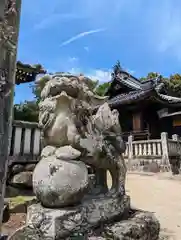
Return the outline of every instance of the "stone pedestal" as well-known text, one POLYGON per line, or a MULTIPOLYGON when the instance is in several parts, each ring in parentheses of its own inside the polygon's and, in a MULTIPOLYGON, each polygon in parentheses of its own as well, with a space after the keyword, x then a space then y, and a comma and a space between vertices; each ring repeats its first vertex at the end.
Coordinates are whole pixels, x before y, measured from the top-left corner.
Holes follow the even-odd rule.
POLYGON ((159 222, 152 213, 139 210, 140 211, 134 211, 134 214, 130 214, 129 218, 127 220, 123 220, 117 219, 117 221, 113 222, 112 223, 102 227, 102 229, 97 229, 96 231, 90 232, 92 233, 87 235, 85 239, 90 240, 108 240, 106 239, 115 240, 158 240, 159 238, 160 225, 159 222))
POLYGON ((8 240, 62 240, 60 239, 68 240, 72 239, 93 240, 99 240, 113 239, 124 240, 157 240, 159 237, 160 225, 153 213, 130 209, 130 199, 128 196, 120 197, 102 197, 100 196, 91 200, 87 199, 81 205, 69 208, 55 209, 44 208, 41 204, 36 204, 32 205, 28 208, 28 212, 26 225, 17 230, 8 240))
POLYGON ((128 220, 118 221, 111 224, 105 227, 104 234, 104 235, 110 239, 125 240, 158 240, 159 236, 160 226, 159 222, 152 213, 148 212, 140 211, 136 211, 135 213, 128 218, 128 220))
POLYGON ((32 205, 28 208, 27 221, 27 226, 23 228, 18 230, 10 239, 16 240, 26 239, 19 236, 26 236, 27 232, 31 232, 32 238, 28 239, 42 239, 46 240, 65 239, 73 234, 78 232, 84 233, 88 231, 93 228, 105 223, 112 221, 117 217, 121 217, 122 218, 129 213, 130 205, 130 198, 126 195, 122 197, 118 196, 112 197, 99 196, 94 198, 84 200, 81 205, 69 208, 55 209, 44 208, 41 204, 36 204, 32 205))

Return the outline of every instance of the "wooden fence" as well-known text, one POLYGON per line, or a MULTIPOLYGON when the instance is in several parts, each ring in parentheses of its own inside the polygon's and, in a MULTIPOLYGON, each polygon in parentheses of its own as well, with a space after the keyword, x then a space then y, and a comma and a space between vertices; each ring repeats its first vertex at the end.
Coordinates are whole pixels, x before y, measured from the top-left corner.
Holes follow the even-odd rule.
MULTIPOLYGON (((134 141, 133 136, 128 137, 127 147, 124 156, 126 160, 129 170, 142 170, 144 166, 149 164, 155 162, 159 165, 160 169, 164 171, 170 171, 170 160, 175 159, 179 159, 181 155, 181 140, 177 135, 173 135, 171 140, 169 139, 167 133, 162 133, 160 139, 145 140, 139 141, 134 141)), ((13 123, 11 141, 10 140, 9 153, 10 163, 14 162, 29 161, 36 161, 40 155, 41 149, 41 132, 39 128, 37 123, 33 123, 18 121, 14 121, 13 123)))

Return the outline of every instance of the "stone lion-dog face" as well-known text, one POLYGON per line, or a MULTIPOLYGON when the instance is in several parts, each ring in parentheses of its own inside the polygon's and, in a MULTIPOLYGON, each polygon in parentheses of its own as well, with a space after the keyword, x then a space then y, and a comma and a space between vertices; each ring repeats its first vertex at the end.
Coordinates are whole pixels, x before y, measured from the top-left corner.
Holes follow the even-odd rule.
POLYGON ((76 109, 79 108, 79 113, 81 109, 90 109, 95 103, 99 103, 106 100, 105 98, 97 97, 90 89, 89 83, 89 79, 85 78, 84 76, 62 75, 57 74, 57 75, 50 76, 43 89, 41 93, 41 98, 42 100, 39 105, 39 111, 40 109, 39 118, 39 125, 44 131, 44 141, 48 144, 53 145, 59 147, 68 144, 73 145, 77 143, 80 136, 79 136, 77 128, 75 125, 76 119, 78 117, 76 113, 76 109))

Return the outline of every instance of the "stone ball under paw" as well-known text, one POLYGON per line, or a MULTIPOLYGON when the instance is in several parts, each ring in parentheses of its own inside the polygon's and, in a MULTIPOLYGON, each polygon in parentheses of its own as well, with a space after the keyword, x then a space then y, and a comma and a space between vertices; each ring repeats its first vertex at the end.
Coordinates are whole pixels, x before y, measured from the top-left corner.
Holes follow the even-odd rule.
POLYGON ((34 192, 37 198, 42 204, 45 207, 49 208, 70 206, 75 204, 81 201, 88 186, 88 173, 86 165, 83 162, 71 160, 67 161, 58 159, 54 156, 50 156, 46 158, 43 158, 36 166, 33 175, 33 186, 34 192))

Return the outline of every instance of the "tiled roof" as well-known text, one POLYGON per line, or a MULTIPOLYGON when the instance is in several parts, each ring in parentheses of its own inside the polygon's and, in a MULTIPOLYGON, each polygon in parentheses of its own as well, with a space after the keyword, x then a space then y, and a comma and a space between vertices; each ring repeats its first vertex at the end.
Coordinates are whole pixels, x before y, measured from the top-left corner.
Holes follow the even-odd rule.
POLYGON ((165 95, 160 93, 155 89, 157 88, 151 88, 147 90, 131 91, 128 93, 118 95, 108 100, 108 102, 111 108, 116 108, 122 105, 126 105, 138 102, 139 101, 149 99, 163 103, 168 104, 171 106, 181 106, 181 98, 174 97, 165 95))
POLYGON ((131 76, 132 75, 127 75, 125 74, 127 73, 124 72, 120 73, 120 74, 116 76, 116 80, 125 85, 133 89, 141 90, 142 89, 141 84, 139 81, 135 80, 136 79, 131 76))
POLYGON ((150 88, 159 84, 161 80, 161 77, 159 76, 155 78, 144 80, 146 81, 141 81, 141 80, 136 78, 127 72, 125 71, 121 71, 114 77, 113 82, 115 81, 120 83, 121 84, 126 86, 133 90, 142 90, 150 88))
POLYGON ((180 103, 181 105, 181 98, 175 97, 170 96, 158 93, 159 98, 165 101, 166 101, 171 104, 179 104, 180 103))
POLYGON ((121 105, 125 105, 134 103, 134 102, 149 98, 149 97, 154 96, 155 92, 154 89, 149 89, 145 91, 141 90, 137 91, 132 91, 126 94, 122 94, 118 95, 115 97, 111 98, 108 102, 110 106, 110 107, 115 108, 121 105))
MULTIPOLYGON (((155 101, 161 102, 162 104, 166 104, 172 106, 181 106, 181 98, 174 97, 163 94, 163 89, 165 85, 161 80, 161 77, 159 76, 153 79, 149 79, 145 81, 141 81, 128 73, 124 71, 121 71, 115 76, 110 88, 115 89, 114 88, 113 82, 117 84, 123 85, 128 87, 129 89, 130 87, 130 92, 117 95, 115 97, 110 94, 110 98, 108 102, 112 108, 115 108, 121 105, 125 105, 140 101, 141 100, 149 98, 155 101)), ((109 93, 110 89, 108 89, 107 93, 109 96, 109 93)))

